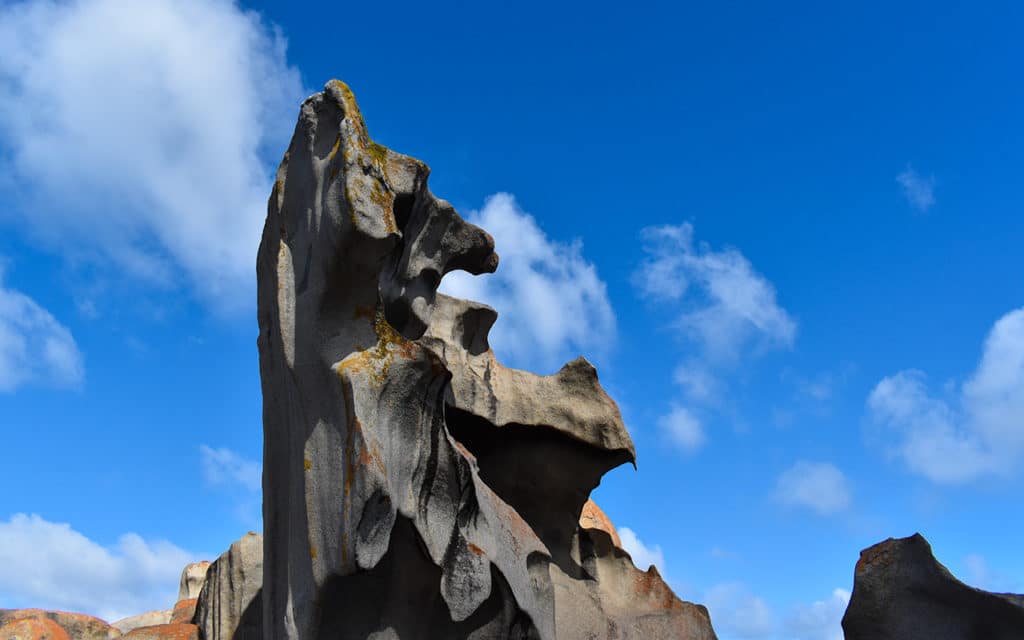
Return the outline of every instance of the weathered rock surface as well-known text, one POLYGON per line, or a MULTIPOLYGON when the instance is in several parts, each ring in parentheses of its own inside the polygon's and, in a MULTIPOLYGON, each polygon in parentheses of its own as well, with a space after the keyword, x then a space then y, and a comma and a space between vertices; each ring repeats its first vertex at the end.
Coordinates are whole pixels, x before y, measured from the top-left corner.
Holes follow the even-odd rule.
POLYGON ((211 563, 208 560, 187 564, 182 573, 179 586, 178 601, 193 599, 198 597, 203 585, 208 570, 211 563))
POLYGON ((170 624, 188 623, 192 623, 196 613, 198 598, 193 598, 186 600, 182 600, 176 603, 169 621, 170 624))
POLYGON ((173 612, 173 609, 152 611, 125 618, 111 623, 111 626, 115 627, 123 634, 140 627, 159 625, 170 623, 173 612))
POLYGON ((160 625, 141 627, 133 630, 127 634, 123 635, 121 640, 203 640, 198 628, 195 624, 181 623, 173 623, 160 625))
POLYGON ((581 514, 579 524, 580 528, 585 529, 594 529, 602 531, 608 534, 615 547, 622 548, 622 544, 616 529, 608 517, 592 500, 588 499, 584 505, 581 514))
POLYGON ((263 541, 261 535, 250 532, 237 541, 213 563, 209 566, 204 584, 195 607, 194 621, 201 631, 204 640, 255 640, 263 637, 262 628, 263 541))
POLYGON ((0 640, 71 640, 66 631, 59 625, 51 619, 43 617, 44 618, 24 618, 13 620, 0 626, 0 640))
POLYGON ((849 605, 842 621, 846 640, 1019 640, 1024 637, 1024 595, 987 593, 962 583, 934 558, 930 545, 919 533, 907 538, 887 540, 862 551, 855 572, 854 587, 849 605))
MULTIPOLYGON (((457 269, 480 275, 498 268, 493 240, 427 189, 427 165, 372 142, 352 94, 344 84, 333 81, 303 104, 294 137, 277 174, 258 257, 259 348, 264 404, 264 637, 282 640, 353 638, 567 638, 715 638, 705 608, 679 601, 655 571, 641 572, 615 543, 614 526, 592 508, 580 525, 590 493, 607 471, 636 457, 616 404, 600 386, 595 369, 581 357, 548 377, 502 367, 488 346, 488 332, 498 316, 490 307, 436 293, 444 273, 457 269)), ((202 621, 205 591, 217 589, 212 566, 196 616, 209 640, 215 638, 202 621)))
POLYGON ((65 630, 70 637, 75 640, 108 640, 122 636, 121 632, 103 620, 85 614, 35 609, 0 609, 0 628, 11 622, 24 619, 35 620, 51 620, 65 630))

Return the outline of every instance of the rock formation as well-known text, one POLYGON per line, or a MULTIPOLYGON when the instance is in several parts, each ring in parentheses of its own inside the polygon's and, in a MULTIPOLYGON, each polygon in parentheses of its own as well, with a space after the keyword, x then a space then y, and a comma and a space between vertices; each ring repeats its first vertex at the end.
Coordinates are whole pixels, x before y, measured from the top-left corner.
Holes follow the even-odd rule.
POLYGON ((474 274, 492 273, 499 265, 492 238, 428 191, 426 164, 376 144, 370 138, 353 95, 344 84, 334 81, 303 103, 292 142, 277 173, 258 257, 259 350, 264 403, 264 637, 280 640, 355 638, 715 638, 706 609, 678 600, 654 569, 640 572, 617 544, 614 528, 592 510, 593 527, 579 526, 590 493, 609 469, 635 460, 634 448, 615 404, 599 385, 596 370, 581 357, 548 377, 502 367, 488 346, 488 332, 498 316, 490 307, 436 293, 443 276, 456 268, 474 274))
POLYGON ((188 600, 198 598, 206 577, 207 572, 211 564, 209 561, 200 561, 188 565, 183 569, 179 585, 178 601, 188 600))
POLYGON ((930 545, 919 533, 907 538, 887 540, 862 551, 855 572, 854 587, 849 605, 842 621, 846 640, 1019 640, 1024 637, 1024 595, 987 593, 962 583, 934 558, 930 545))
MULTIPOLYGON (((0 634, 0 639, 9 640, 11 636, 21 640, 9 627, 23 633, 30 629, 42 634, 40 638, 52 635, 56 638, 61 637, 53 630, 58 627, 74 640, 110 640, 121 636, 120 631, 98 618, 83 614, 58 611, 48 611, 37 609, 0 609, 0 628, 7 636, 0 634)), ((25 636, 32 639, 32 634, 25 636)))
POLYGON ((262 630, 263 541, 261 535, 250 532, 234 543, 208 568, 195 611, 194 622, 200 629, 204 640, 257 640, 263 637, 262 630))
POLYGON ((112 626, 116 628, 123 634, 140 627, 160 625, 169 623, 174 612, 174 609, 167 609, 147 612, 128 617, 111 623, 112 626))

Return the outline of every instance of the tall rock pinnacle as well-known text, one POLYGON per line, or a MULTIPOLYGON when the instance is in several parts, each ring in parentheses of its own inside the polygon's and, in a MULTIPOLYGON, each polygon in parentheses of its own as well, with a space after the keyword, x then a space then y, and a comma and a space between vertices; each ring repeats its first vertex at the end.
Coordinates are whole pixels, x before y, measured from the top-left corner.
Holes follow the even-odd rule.
POLYGON ((592 529, 580 525, 581 511, 605 472, 636 457, 615 402, 601 389, 595 369, 581 357, 548 377, 500 366, 488 344, 488 333, 498 314, 490 307, 436 293, 444 274, 456 269, 483 275, 499 267, 492 238, 427 189, 428 166, 372 142, 351 90, 335 80, 303 103, 294 136, 277 174, 258 256, 259 351, 264 403, 264 637, 279 640, 354 638, 566 638, 715 638, 705 608, 678 600, 655 570, 639 571, 618 544, 610 523, 592 529))

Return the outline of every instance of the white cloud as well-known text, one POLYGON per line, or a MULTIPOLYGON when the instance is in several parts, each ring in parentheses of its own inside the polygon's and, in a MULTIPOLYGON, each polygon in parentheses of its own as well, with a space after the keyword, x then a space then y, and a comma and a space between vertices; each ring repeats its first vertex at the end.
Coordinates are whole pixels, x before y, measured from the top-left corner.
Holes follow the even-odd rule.
POLYGON ((200 445, 201 462, 205 481, 212 486, 235 485, 251 492, 260 492, 262 485, 262 469, 260 463, 246 458, 227 448, 216 449, 205 445, 200 445))
POLYGON ((155 609, 165 609, 174 604, 181 570, 186 564, 199 558, 165 541, 147 541, 132 533, 122 535, 116 544, 108 547, 91 540, 66 524, 49 522, 37 515, 16 514, 6 522, 0 521, 0 599, 6 607, 32 607, 67 610, 95 615, 109 621, 155 609))
POLYGON ((10 392, 25 384, 36 382, 64 387, 72 387, 80 385, 84 377, 83 357, 69 329, 56 320, 50 313, 31 298, 15 290, 4 288, 2 271, 0 271, 0 392, 10 392))
POLYGON ((659 544, 652 547, 646 546, 632 529, 625 527, 619 527, 618 532, 624 549, 631 557, 635 566, 642 570, 646 570, 652 565, 657 567, 661 575, 666 575, 666 568, 662 549, 659 544))
POLYGON ((829 515, 846 509, 850 503, 850 492, 846 478, 838 468, 829 463, 819 463, 800 461, 782 473, 778 479, 775 494, 776 499, 786 505, 809 508, 822 515, 829 515))
POLYGON ((254 287, 253 266, 271 183, 272 165, 262 159, 268 148, 276 161, 287 143, 302 93, 297 71, 286 64, 284 39, 255 13, 243 11, 231 0, 79 0, 75 1, 32 0, 0 6, 0 158, 6 158, 2 170, 14 176, 6 189, 24 213, 9 212, 38 239, 74 259, 114 263, 128 275, 173 287, 183 271, 199 294, 219 309, 248 305, 254 287))
POLYGON ((849 602, 851 594, 847 590, 836 588, 828 599, 816 601, 809 605, 798 605, 787 618, 785 624, 786 630, 791 636, 792 640, 843 640, 844 635, 841 625, 841 621, 849 602))
POLYGON ((867 404, 873 419, 885 428, 886 438, 895 454, 901 457, 911 470, 935 482, 948 484, 963 483, 985 476, 1009 474, 1024 457, 1024 307, 1006 314, 995 323, 986 340, 981 360, 973 375, 949 399, 933 395, 928 388, 925 374, 916 370, 904 370, 881 380, 870 394, 867 404))
POLYGON ((669 414, 659 419, 658 425, 674 444, 687 452, 691 452, 700 448, 706 440, 702 424, 696 416, 686 408, 677 405, 672 407, 669 414))
MULTIPOLYGON (((679 224, 644 228, 641 233, 647 257, 633 275, 633 283, 642 297, 669 305, 676 317, 673 325, 696 345, 696 349, 675 369, 674 378, 691 404, 708 406, 719 404, 726 386, 721 378, 723 370, 735 368, 742 360, 766 349, 792 346, 798 325, 778 303, 774 287, 766 278, 754 270, 750 262, 736 249, 712 250, 708 243, 695 243, 693 226, 689 223, 679 224)), ((676 405, 658 423, 686 450, 693 451, 706 441, 703 429, 692 413, 676 405)))
POLYGON ((758 639, 771 637, 775 629, 774 614, 766 602, 760 597, 753 594, 742 583, 723 583, 714 586, 705 593, 703 600, 709 611, 712 623, 720 638, 758 639))
POLYGON ((687 397, 694 402, 709 403, 717 402, 721 389, 721 383, 713 373, 702 363, 697 360, 693 360, 678 366, 673 375, 674 382, 683 388, 687 397))
POLYGON ((702 345, 706 358, 717 362, 737 360, 746 346, 791 346, 796 335, 796 323, 777 302, 774 288, 768 280, 754 270, 750 262, 737 250, 730 248, 715 252, 706 243, 694 244, 692 224, 686 223, 676 226, 649 227, 642 230, 645 250, 648 256, 634 276, 634 282, 644 296, 652 299, 679 304, 679 327, 702 345))
POLYGON ((935 202, 934 192, 935 180, 934 176, 922 177, 912 167, 908 166, 904 171, 897 176, 896 180, 900 185, 908 202, 916 209, 921 212, 927 211, 935 202))
POLYGON ((539 357, 538 365, 551 367, 586 350, 600 354, 615 338, 616 322, 604 283, 593 264, 584 259, 580 241, 565 244, 549 239, 530 214, 521 209, 512 194, 500 193, 488 197, 482 210, 467 212, 465 218, 495 236, 500 262, 496 274, 476 276, 461 272, 450 273, 444 278, 440 290, 447 294, 488 304, 500 312, 491 334, 491 343, 497 352, 525 365, 532 353, 539 357))

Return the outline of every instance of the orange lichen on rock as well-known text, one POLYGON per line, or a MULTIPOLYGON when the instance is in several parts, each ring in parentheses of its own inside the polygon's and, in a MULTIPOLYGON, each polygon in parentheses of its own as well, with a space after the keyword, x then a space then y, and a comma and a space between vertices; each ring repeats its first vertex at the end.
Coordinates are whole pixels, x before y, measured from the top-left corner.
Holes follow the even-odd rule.
POLYGON ((106 640, 117 637, 120 632, 104 621, 98 618, 84 614, 59 611, 50 611, 39 609, 12 609, 8 610, 0 609, 0 628, 17 620, 27 619, 34 620, 49 620, 55 623, 60 627, 72 638, 76 640, 106 640))
POLYGON ((42 617, 40 618, 23 618, 12 621, 0 627, 0 640, 71 640, 68 634, 60 625, 48 618, 42 617))
POLYGON ((609 534, 613 542, 616 547, 622 548, 621 540, 614 526, 606 514, 589 498, 584 505, 581 513, 579 523, 581 528, 601 530, 609 534))
POLYGON ((194 617, 198 599, 193 598, 179 601, 175 604, 170 622, 171 624, 191 623, 194 617))
POLYGON ((200 640, 199 628, 195 624, 175 623, 170 624, 141 627, 133 630, 120 637, 127 640, 200 640))

